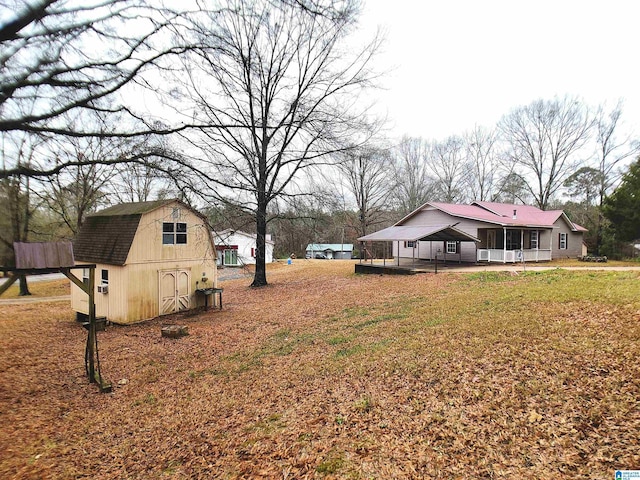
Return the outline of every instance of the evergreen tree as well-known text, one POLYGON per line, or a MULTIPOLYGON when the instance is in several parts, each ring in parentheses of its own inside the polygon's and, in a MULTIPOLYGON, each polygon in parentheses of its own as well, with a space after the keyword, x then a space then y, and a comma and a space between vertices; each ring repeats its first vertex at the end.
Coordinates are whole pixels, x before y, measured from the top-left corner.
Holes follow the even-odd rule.
POLYGON ((611 223, 610 229, 615 233, 616 240, 625 242, 629 242, 640 238, 640 157, 629 167, 629 171, 624 175, 621 183, 611 195, 605 199, 603 206, 603 212, 605 216, 611 223))

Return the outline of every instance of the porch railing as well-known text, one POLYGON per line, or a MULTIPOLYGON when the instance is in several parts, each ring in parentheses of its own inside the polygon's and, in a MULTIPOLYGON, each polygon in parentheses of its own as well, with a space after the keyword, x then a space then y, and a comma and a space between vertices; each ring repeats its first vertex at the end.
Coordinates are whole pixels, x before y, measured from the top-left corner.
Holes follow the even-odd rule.
POLYGON ((524 261, 528 262, 547 261, 551 260, 551 250, 547 249, 533 249, 515 250, 493 249, 477 249, 477 261, 482 262, 490 262, 511 263, 520 262, 524 257, 524 261), (523 257, 518 256, 521 250, 523 257))

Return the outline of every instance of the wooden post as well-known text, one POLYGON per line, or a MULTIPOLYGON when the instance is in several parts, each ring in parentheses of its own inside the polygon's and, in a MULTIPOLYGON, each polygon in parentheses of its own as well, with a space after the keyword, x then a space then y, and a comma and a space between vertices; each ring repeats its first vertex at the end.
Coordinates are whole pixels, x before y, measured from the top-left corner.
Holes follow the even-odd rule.
POLYGON ((15 275, 10 275, 12 276, 7 277, 6 281, 1 285, 0 286, 0 295, 1 295, 13 285, 19 277, 15 275))
POLYGON ((89 268, 89 275, 88 297, 89 309, 89 323, 87 347, 88 365, 88 372, 90 383, 96 383, 95 373, 95 361, 96 327, 95 295, 95 268, 89 268))

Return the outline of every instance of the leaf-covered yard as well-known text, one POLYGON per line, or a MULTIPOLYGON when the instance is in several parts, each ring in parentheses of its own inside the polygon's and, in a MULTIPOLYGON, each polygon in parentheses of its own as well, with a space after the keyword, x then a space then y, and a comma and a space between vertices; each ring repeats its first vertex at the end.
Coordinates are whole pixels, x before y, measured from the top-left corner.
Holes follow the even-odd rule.
POLYGON ((112 394, 100 394, 96 386, 87 384, 83 363, 85 331, 75 323, 67 303, 0 306, 0 478, 90 478, 113 479, 182 478, 353 478, 613 478, 614 469, 640 469, 640 276, 638 272, 574 272, 559 270, 531 273, 428 274, 404 277, 354 275, 352 262, 295 261, 291 266, 279 264, 269 273, 270 287, 250 290, 247 279, 224 282, 224 310, 183 317, 163 318, 134 326, 110 327, 99 335, 103 374, 116 385, 112 394), (170 321, 187 325, 191 335, 180 339, 160 338, 160 326, 170 321))

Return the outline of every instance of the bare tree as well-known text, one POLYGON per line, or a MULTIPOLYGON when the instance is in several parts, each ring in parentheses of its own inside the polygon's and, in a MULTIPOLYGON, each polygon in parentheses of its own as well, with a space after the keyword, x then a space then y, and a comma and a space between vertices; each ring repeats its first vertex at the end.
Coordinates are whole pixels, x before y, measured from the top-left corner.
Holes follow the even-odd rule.
POLYGON ((345 38, 354 28, 359 6, 357 1, 347 0, 338 3, 321 0, 306 0, 302 3, 261 0, 250 2, 227 0, 219 13, 194 22, 192 32, 196 37, 193 43, 201 45, 185 63, 184 84, 173 89, 182 111, 194 112, 199 122, 210 125, 199 129, 199 134, 190 136, 188 149, 200 158, 194 164, 203 185, 183 185, 215 198, 240 205, 255 216, 257 237, 256 269, 252 287, 267 285, 264 253, 269 204, 279 197, 294 194, 301 190, 296 182, 299 173, 310 166, 331 160, 330 154, 344 150, 348 140, 353 143, 354 127, 362 122, 362 112, 354 106, 356 96, 373 78, 368 66, 378 43, 377 39, 357 52, 346 50, 342 45, 345 38))
MULTIPOLYGON (((597 157, 598 164, 597 169, 599 174, 597 178, 599 182, 597 187, 598 207, 602 206, 609 192, 622 176, 621 168, 625 161, 635 158, 640 154, 640 142, 632 140, 630 134, 620 137, 619 132, 622 122, 622 100, 618 102, 609 112, 602 104, 597 110, 595 119, 596 133, 597 157)), ((600 207, 595 221, 596 237, 596 254, 600 254, 600 250, 603 242, 603 227, 605 220, 600 207)))
POLYGON ((153 166, 155 162, 152 159, 151 162, 146 164, 129 164, 125 166, 120 165, 116 167, 116 173, 110 180, 109 185, 109 189, 116 201, 121 202, 139 202, 148 201, 154 199, 175 197, 177 193, 172 187, 171 179, 167 178, 163 173, 153 166))
POLYGON ((408 214, 429 200, 434 193, 434 180, 429 174, 427 159, 429 155, 430 145, 421 138, 402 137, 398 145, 391 151, 394 158, 392 171, 394 178, 394 189, 393 196, 402 215, 408 214))
POLYGON ((635 158, 640 152, 640 142, 633 141, 630 134, 625 135, 620 139, 619 132, 622 121, 622 101, 620 101, 608 112, 604 106, 600 106, 596 113, 595 119, 598 169, 600 173, 600 184, 598 189, 599 205, 601 205, 612 187, 622 176, 621 167, 624 162, 635 158))
POLYGON ((575 169, 580 159, 577 155, 588 140, 592 124, 584 104, 574 98, 566 97, 562 99, 557 98, 551 101, 538 100, 527 106, 517 108, 500 120, 499 127, 503 136, 509 147, 508 153, 509 159, 516 168, 517 173, 525 180, 527 188, 539 208, 546 209, 552 197, 563 184, 565 180, 575 169))
POLYGON ((389 172, 392 165, 392 161, 387 151, 368 148, 349 152, 339 164, 339 168, 342 173, 346 187, 354 198, 358 215, 358 234, 363 236, 370 232, 371 228, 379 225, 386 220, 389 204, 389 195, 395 186, 389 180, 389 172))
MULTIPOLYGON (((145 82, 145 73, 160 66, 167 57, 183 53, 189 46, 176 44, 177 36, 169 36, 170 31, 175 29, 182 14, 152 6, 144 0, 89 0, 78 2, 63 0, 9 0, 0 5, 0 87, 0 132, 24 132, 73 136, 115 136, 128 137, 175 131, 187 127, 183 125, 169 127, 149 119, 149 114, 139 115, 120 97, 126 87, 136 82, 145 82), (69 113, 88 111, 119 115, 121 128, 115 131, 94 131, 86 125, 70 124, 65 119, 69 113)), ((86 164, 87 160, 77 158, 66 162, 48 162, 18 165, 6 163, 0 171, 0 178, 23 175, 44 177, 54 175, 68 167, 86 164)), ((110 157, 104 163, 122 163, 131 160, 123 157, 110 157)), ((146 158, 147 152, 138 152, 134 160, 141 161, 146 158)))
POLYGON ((108 135, 118 129, 118 115, 106 115, 102 112, 89 111, 63 114, 65 128, 71 131, 79 129, 81 125, 97 133, 97 136, 73 136, 57 135, 47 143, 48 147, 43 163, 54 157, 55 162, 72 165, 54 175, 36 178, 43 187, 35 192, 54 215, 61 227, 66 227, 66 233, 58 233, 73 238, 82 225, 87 214, 95 210, 101 205, 108 205, 116 201, 134 201, 147 200, 151 194, 152 180, 159 175, 152 165, 161 163, 151 156, 142 164, 103 164, 111 159, 132 158, 142 151, 163 150, 163 145, 157 138, 144 136, 128 138, 108 135), (127 192, 117 189, 123 182, 127 192))
POLYGON ((43 203, 54 215, 56 225, 49 225, 51 230, 57 229, 59 233, 55 236, 67 238, 74 238, 87 215, 96 210, 100 204, 104 204, 107 193, 104 188, 113 174, 113 169, 94 164, 77 166, 66 170, 59 174, 48 179, 44 186, 45 190, 41 192, 37 191, 33 193, 39 196, 43 203), (60 233, 61 226, 66 233, 60 233))
POLYGON ((436 185, 436 198, 445 202, 452 202, 463 201, 466 197, 466 189, 467 177, 469 174, 469 167, 466 160, 464 142, 462 138, 457 136, 451 136, 444 141, 433 144, 429 158, 429 164, 432 173, 437 180, 436 185))
POLYGON ((464 139, 466 151, 467 161, 472 171, 472 175, 467 176, 469 191, 473 199, 481 201, 491 200, 496 190, 496 183, 500 170, 500 164, 497 149, 497 142, 498 138, 496 132, 479 126, 476 126, 472 131, 465 134, 464 139))
MULTIPOLYGON (((32 219, 37 208, 32 199, 31 179, 27 177, 0 178, 0 244, 2 251, 1 263, 5 266, 15 266, 14 242, 27 242, 31 236, 30 228, 32 219)), ((0 133, 0 164, 5 165, 8 161, 16 165, 29 164, 33 161, 42 145, 41 140, 31 135, 22 133, 14 134, 0 133)), ((20 295, 30 295, 26 275, 19 275, 20 295)))

